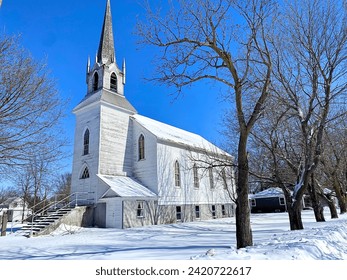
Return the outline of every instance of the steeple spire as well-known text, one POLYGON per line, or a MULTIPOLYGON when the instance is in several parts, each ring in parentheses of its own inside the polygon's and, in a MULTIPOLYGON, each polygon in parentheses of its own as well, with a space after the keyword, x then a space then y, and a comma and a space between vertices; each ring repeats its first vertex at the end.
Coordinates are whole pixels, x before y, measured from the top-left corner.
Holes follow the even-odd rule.
POLYGON ((115 62, 115 53, 114 42, 112 26, 112 20, 110 4, 110 0, 107 0, 107 2, 104 19, 102 31, 97 56, 97 62, 103 64, 109 64, 115 62))

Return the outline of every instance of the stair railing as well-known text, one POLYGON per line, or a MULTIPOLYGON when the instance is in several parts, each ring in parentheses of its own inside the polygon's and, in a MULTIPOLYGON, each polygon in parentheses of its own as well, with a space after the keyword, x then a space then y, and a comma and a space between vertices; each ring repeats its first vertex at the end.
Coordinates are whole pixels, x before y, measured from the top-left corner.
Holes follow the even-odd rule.
MULTIPOLYGON (((50 203, 41 209, 31 214, 31 222, 30 237, 32 237, 34 224, 35 219, 49 212, 47 211, 49 210, 64 209, 73 207, 89 205, 92 204, 91 200, 87 198, 80 198, 83 197, 88 197, 88 193, 89 194, 93 192, 75 192, 64 198, 58 201, 57 202, 56 196, 54 200, 54 201, 50 203)), ((42 220, 43 222, 52 216, 53 214, 49 215, 42 220)), ((39 204, 35 204, 31 209, 35 209, 35 207, 39 204)))

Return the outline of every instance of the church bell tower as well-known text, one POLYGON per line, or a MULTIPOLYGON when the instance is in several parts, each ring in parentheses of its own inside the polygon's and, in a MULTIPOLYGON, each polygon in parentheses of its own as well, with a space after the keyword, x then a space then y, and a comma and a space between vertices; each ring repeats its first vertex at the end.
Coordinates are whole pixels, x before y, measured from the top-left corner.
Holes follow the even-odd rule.
POLYGON ((92 94, 97 91, 104 88, 121 95, 124 95, 125 76, 125 61, 124 59, 121 71, 116 62, 113 33, 111 12, 110 1, 108 0, 107 3, 101 35, 98 51, 95 57, 95 61, 94 66, 90 69, 90 59, 88 58, 86 75, 87 85, 87 94, 92 94))
POLYGON ((79 104, 74 108, 73 112, 76 118, 71 192, 87 193, 89 202, 96 203, 101 196, 108 187, 101 183, 97 175, 128 176, 132 176, 132 132, 130 120, 130 116, 136 113, 135 108, 129 103, 124 94, 125 78, 125 61, 122 65, 122 71, 117 65, 115 52, 110 0, 107 0, 106 8, 104 18, 98 50, 92 67, 88 58, 86 73, 87 93, 79 104))

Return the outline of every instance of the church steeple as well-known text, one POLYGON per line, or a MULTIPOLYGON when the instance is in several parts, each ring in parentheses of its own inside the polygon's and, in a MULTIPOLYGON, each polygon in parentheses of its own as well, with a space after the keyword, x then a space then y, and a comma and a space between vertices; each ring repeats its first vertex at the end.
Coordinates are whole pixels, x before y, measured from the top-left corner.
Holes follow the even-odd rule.
POLYGON ((110 0, 107 0, 107 3, 105 12, 104 19, 101 36, 97 55, 97 62, 101 64, 106 64, 115 63, 115 53, 114 42, 112 24, 112 20, 110 4, 110 0))
POLYGON ((113 32, 112 24, 111 7, 110 0, 107 0, 100 40, 98 50, 96 54, 94 66, 90 67, 90 63, 88 61, 87 68, 87 95, 90 95, 100 91, 101 90, 106 90, 116 94, 124 96, 125 74, 125 66, 123 63, 123 69, 120 69, 117 65, 115 57, 114 37, 113 32))

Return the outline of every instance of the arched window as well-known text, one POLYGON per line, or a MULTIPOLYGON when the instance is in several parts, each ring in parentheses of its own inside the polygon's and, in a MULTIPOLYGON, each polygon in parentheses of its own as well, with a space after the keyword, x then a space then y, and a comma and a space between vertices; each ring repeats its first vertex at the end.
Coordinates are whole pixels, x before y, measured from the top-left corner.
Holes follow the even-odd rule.
POLYGON ((209 170, 209 177, 210 187, 211 189, 214 188, 214 184, 213 171, 212 167, 209 167, 208 172, 209 170))
POLYGON ((199 180, 198 173, 198 169, 195 163, 193 167, 193 172, 194 186, 195 188, 199 188, 199 180))
POLYGON ((222 175, 223 185, 224 189, 227 189, 228 185, 227 187, 227 178, 225 168, 223 168, 222 171, 222 175))
POLYGON ((99 84, 99 76, 97 72, 96 71, 93 77, 93 91, 96 91, 99 87, 98 82, 99 84))
POLYGON ((179 187, 181 186, 180 173, 180 168, 179 163, 176 159, 175 164, 175 186, 179 187))
POLYGON ((80 178, 82 179, 86 179, 90 177, 88 167, 86 166, 83 171, 80 178))
POLYGON ((85 155, 89 154, 89 135, 90 137, 89 129, 87 129, 84 134, 83 145, 83 155, 85 155))
POLYGON ((145 140, 143 135, 141 134, 138 140, 138 156, 139 160, 141 160, 145 159, 145 140))
POLYGON ((117 77, 115 73, 112 73, 110 79, 110 89, 115 92, 117 92, 117 77))

